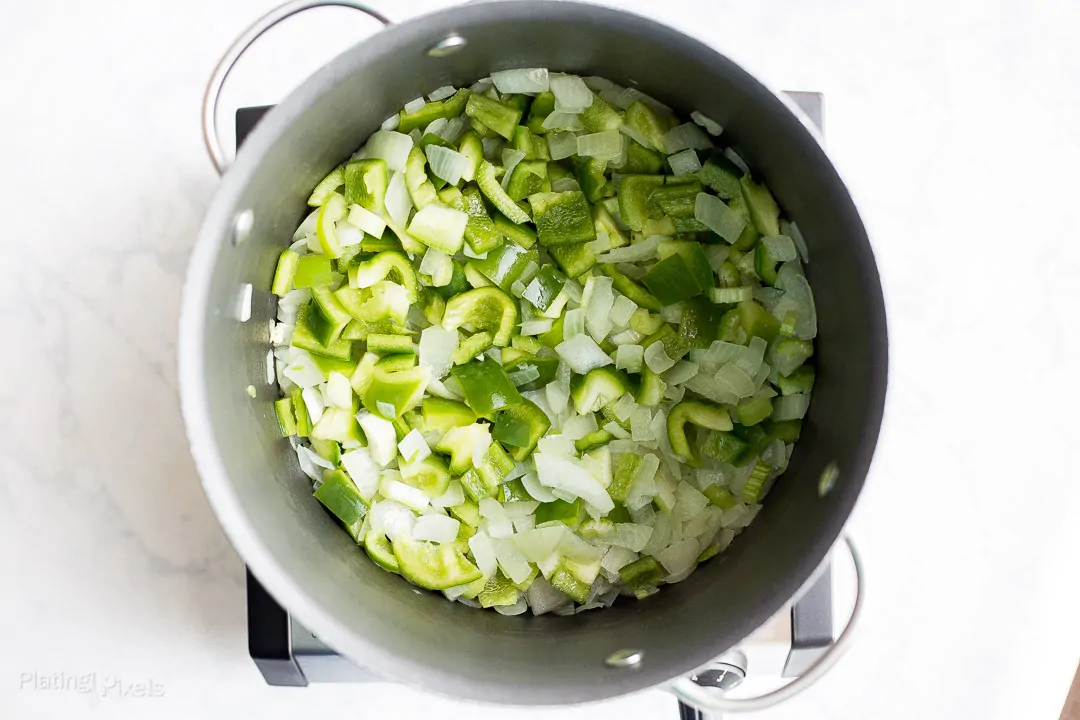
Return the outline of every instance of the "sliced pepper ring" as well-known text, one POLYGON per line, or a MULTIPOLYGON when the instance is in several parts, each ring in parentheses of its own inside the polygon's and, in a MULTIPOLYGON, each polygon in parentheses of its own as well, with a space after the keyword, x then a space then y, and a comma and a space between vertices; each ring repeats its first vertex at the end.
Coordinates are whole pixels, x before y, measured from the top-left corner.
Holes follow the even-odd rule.
POLYGON ((515 299, 497 287, 490 286, 475 289, 456 296, 447 302, 443 318, 443 327, 448 330, 454 330, 467 323, 472 325, 478 330, 491 330, 494 334, 493 343, 499 347, 506 347, 510 342, 512 334, 518 322, 519 314, 515 299))
POLYGON ((691 449, 686 435, 685 426, 688 422, 694 425, 712 430, 727 431, 733 429, 733 424, 726 410, 718 406, 696 401, 683 401, 673 407, 667 419, 668 436, 673 452, 691 466, 696 466, 701 462, 695 452, 691 449))
POLYGON ((383 280, 389 279, 404 286, 410 292, 410 302, 415 302, 419 292, 419 281, 415 268, 404 253, 393 251, 383 251, 368 260, 361 262, 349 269, 349 285, 356 288, 368 288, 383 280))

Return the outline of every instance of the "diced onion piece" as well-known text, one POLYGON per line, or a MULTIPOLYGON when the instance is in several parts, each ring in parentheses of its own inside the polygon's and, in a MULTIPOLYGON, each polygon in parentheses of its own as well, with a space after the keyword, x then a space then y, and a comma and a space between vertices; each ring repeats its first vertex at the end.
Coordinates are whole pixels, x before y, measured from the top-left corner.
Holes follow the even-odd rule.
POLYGON ((809 264, 809 252, 805 239, 800 230, 795 222, 789 222, 787 228, 787 234, 791 237, 797 248, 800 256, 804 264, 809 264))
POLYGON ((369 500, 377 493, 380 474, 380 469, 373 460, 366 448, 358 448, 342 454, 340 460, 342 465, 353 481, 364 500, 369 500))
POLYGON ((729 159, 733 163, 742 170, 744 174, 748 174, 750 172, 749 167, 745 160, 731 147, 726 147, 723 152, 723 155, 729 159))
POLYGON ((579 108, 583 110, 591 105, 594 99, 592 92, 581 78, 573 75, 557 75, 550 78, 549 83, 550 89, 559 104, 565 108, 579 108))
POLYGON ((595 341, 602 342, 611 330, 613 325, 610 315, 614 300, 613 282, 612 278, 604 276, 598 277, 589 277, 586 288, 588 299, 585 309, 587 330, 595 341))
POLYGON ((386 211, 390 218, 395 223, 403 228, 407 222, 413 206, 412 201, 408 193, 403 172, 394 172, 391 177, 387 189, 385 200, 386 211))
POLYGON ((547 68, 520 68, 508 70, 491 72, 491 79, 499 92, 506 94, 536 94, 547 91, 551 85, 547 68))
POLYGON ((521 583, 528 579, 532 571, 529 563, 519 551, 513 541, 509 539, 496 539, 492 541, 494 547, 499 567, 506 576, 514 583, 521 583))
POLYGON ((386 225, 385 220, 369 210, 357 204, 354 204, 349 207, 349 214, 347 218, 347 222, 368 234, 377 238, 381 237, 386 225))
POLYGON ((690 115, 693 122, 704 128, 710 135, 717 136, 721 135, 723 131, 722 126, 710 118, 698 111, 692 111, 690 115))
POLYGON ((611 249, 611 241, 609 235, 605 232, 597 232, 597 239, 588 243, 587 244, 588 249, 595 254, 601 254, 611 249))
POLYGON ((646 525, 642 525, 631 523, 617 523, 615 527, 615 535, 610 539, 611 545, 625 548, 634 552, 639 552, 643 550, 652 534, 653 528, 646 525))
POLYGON ((435 203, 432 203, 418 210, 409 224, 408 233, 426 245, 441 248, 460 248, 463 242, 465 228, 468 221, 468 215, 462 211, 435 203))
POLYGON ((557 499, 548 489, 541 484, 537 475, 535 472, 529 471, 521 477, 522 483, 530 496, 540 502, 553 502, 557 499))
POLYGON ((665 153, 672 154, 688 149, 708 149, 712 147, 712 143, 705 132, 694 123, 684 123, 669 130, 662 138, 665 153))
POLYGON ((527 365, 518 370, 508 373, 508 377, 515 386, 519 387, 523 385, 539 378, 540 376, 539 370, 534 365, 527 365))
POLYGON ((547 318, 532 320, 521 323, 520 328, 520 334, 523 336, 533 336, 542 334, 548 332, 554 324, 554 320, 547 318))
POLYGON ((584 129, 580 116, 580 114, 561 111, 556 111, 549 114, 542 123, 542 127, 547 130, 560 130, 571 131, 584 129))
POLYGON ((508 186, 515 167, 525 158, 525 152, 515 149, 507 148, 502 150, 502 164, 505 171, 501 179, 501 186, 505 191, 508 186))
POLYGON ((637 304, 625 296, 619 294, 615 299, 613 303, 610 315, 611 319, 615 326, 622 328, 627 326, 631 316, 638 308, 637 304))
POLYGON ((645 348, 643 355, 645 363, 652 371, 659 374, 665 372, 675 365, 675 361, 669 357, 662 342, 653 342, 649 347, 645 348))
POLYGON ((401 539, 411 539, 411 535, 417 516, 408 508, 397 502, 387 499, 372 504, 369 514, 372 530, 383 534, 393 541, 401 539))
POLYGON ((685 539, 670 546, 657 554, 657 559, 671 575, 677 575, 694 566, 700 553, 700 548, 696 539, 685 539))
POLYGON ((443 86, 431 92, 428 96, 428 100, 432 102, 436 102, 453 96, 456 92, 456 90, 453 86, 447 85, 448 86, 443 86))
POLYGON ((317 224, 320 208, 317 208, 309 213, 295 231, 292 237, 294 241, 300 240, 305 238, 309 235, 316 233, 317 229, 317 224))
POLYGON ((783 235, 772 235, 761 238, 761 242, 772 258, 780 262, 784 262, 795 260, 797 256, 795 244, 792 239, 783 235))
POLYGON ((740 398, 751 396, 756 388, 752 377, 740 368, 734 363, 727 363, 716 373, 715 378, 722 388, 727 389, 740 398))
POLYGON ((577 136, 577 154, 586 157, 613 158, 618 155, 622 148, 621 134, 616 130, 610 130, 589 134, 577 136))
POLYGON ((746 223, 744 219, 735 211, 731 209, 721 200, 717 197, 706 193, 699 193, 696 197, 695 203, 694 216, 697 220, 729 242, 733 242, 738 237, 746 223))
POLYGON ((338 238, 339 244, 343 247, 348 247, 358 245, 362 242, 364 236, 362 231, 361 231, 347 221, 344 220, 334 223, 335 232, 338 238))
MULTIPOLYGON (((400 124, 400 115, 396 113, 389 117, 381 124, 380 129, 384 131, 392 131, 397 129, 400 124)), ((368 156, 365 154, 357 153, 357 156, 362 157, 368 156)), ((363 148, 361 152, 363 152, 363 148)))
POLYGON ((296 355, 288 364, 283 373, 287 378, 301 388, 309 388, 322 383, 325 379, 322 373, 309 354, 299 349, 296 355))
POLYGON ((708 498, 689 484, 684 481, 679 483, 675 491, 675 515, 679 520, 686 522, 698 516, 709 503, 708 498))
POLYGON ((640 345, 634 344, 624 344, 619 346, 616 352, 616 368, 622 370, 626 370, 633 373, 640 373, 642 368, 644 352, 644 348, 640 345))
POLYGON ((331 469, 334 467, 332 463, 319 455, 306 446, 300 445, 298 447, 298 452, 300 452, 307 457, 316 466, 327 469, 331 469))
POLYGON ((606 263, 639 262, 656 258, 657 248, 660 242, 669 239, 663 236, 655 235, 647 238, 641 242, 632 244, 628 246, 616 249, 597 257, 597 262, 606 263))
POLYGON ((425 154, 429 162, 431 172, 451 185, 457 185, 463 176, 472 169, 473 165, 471 160, 459 152, 433 143, 425 148, 425 154))
POLYGON ((696 375, 699 370, 699 366, 695 363, 688 361, 680 360, 670 369, 664 379, 669 385, 682 384, 696 375))
POLYGON ((456 479, 451 481, 447 489, 442 495, 432 499, 431 504, 436 507, 444 508, 453 507, 462 504, 465 500, 464 492, 460 483, 456 479))
POLYGON ((422 460, 431 455, 431 451, 419 430, 413 428, 398 444, 398 449, 402 457, 406 462, 410 463, 422 460))
POLYGON ((612 364, 612 360, 599 346, 592 338, 585 334, 581 334, 556 346, 555 351, 575 373, 584 374, 594 369, 612 364))
POLYGON ((817 324, 816 311, 811 288, 799 270, 798 263, 793 261, 784 264, 778 274, 776 287, 784 291, 784 296, 780 298, 772 310, 772 314, 782 320, 788 312, 795 311, 797 318, 793 334, 802 339, 811 339, 817 335, 817 324))
POLYGON ((579 463, 566 459, 537 453, 534 458, 540 482, 547 487, 579 497, 605 514, 614 508, 614 503, 601 484, 584 468, 579 463))
POLYGON ((584 333, 586 324, 586 310, 583 308, 577 308, 572 310, 567 311, 564 317, 564 339, 568 340, 584 333))
POLYGON ((730 257, 731 248, 721 244, 704 245, 704 250, 710 266, 715 273, 730 257))
POLYGON ((453 274, 453 262, 451 257, 442 251, 429 247, 426 251, 419 269, 421 273, 430 277, 432 287, 442 287, 447 285, 451 282, 453 274))
POLYGON ((644 442, 652 439, 650 426, 652 419, 652 414, 648 407, 641 406, 636 406, 630 416, 631 434, 631 439, 638 442, 644 442))
POLYGON ((468 543, 477 567, 486 579, 493 576, 497 569, 497 558, 492 539, 482 529, 469 538, 468 543))
POLYGON ((421 333, 419 347, 419 363, 427 366, 431 369, 433 377, 440 378, 445 376, 453 366, 452 356, 459 346, 459 336, 457 330, 446 330, 438 326, 434 326, 424 329, 421 333))
POLYGON ((315 387, 309 387, 302 390, 302 398, 307 409, 310 419, 313 424, 318 423, 322 416, 325 409, 325 406, 321 392, 315 387))
POLYGON ((427 514, 419 517, 414 524, 412 533, 414 540, 423 540, 440 543, 451 543, 456 540, 460 525, 459 521, 446 515, 436 514, 427 514))
POLYGON ((655 149, 654 145, 650 141, 647 137, 632 127, 623 124, 619 126, 618 131, 636 142, 646 148, 655 149))
POLYGON ((403 108, 406 114, 414 113, 423 108, 426 104, 424 97, 419 97, 405 103, 403 108))
POLYGON ((701 164, 698 158, 697 153, 694 149, 689 148, 668 157, 668 162, 675 176, 681 176, 698 172, 701 168, 701 164))
POLYGON ((793 394, 776 398, 773 402, 773 411, 771 416, 773 420, 779 421, 794 420, 803 418, 808 408, 810 401, 810 396, 805 394, 793 394))
POLYGON ((339 372, 333 370, 329 375, 325 394, 326 399, 331 406, 351 410, 352 404, 352 391, 349 379, 339 372))
POLYGON ((403 171, 409 154, 414 144, 411 136, 394 131, 380 130, 372 135, 367 144, 367 157, 385 160, 390 170, 397 171, 403 171))
POLYGON ((624 395, 614 402, 611 407, 611 411, 620 422, 624 423, 628 421, 632 413, 637 406, 632 395, 628 394, 624 395))
POLYGON ((602 428, 615 437, 621 439, 630 439, 631 437, 630 433, 625 430, 619 423, 613 421, 606 423, 602 428))
POLYGON ((552 132, 547 134, 547 142, 549 151, 553 161, 561 160, 574 155, 577 151, 577 136, 571 132, 552 132))
POLYGON ((472 462, 474 467, 479 467, 483 464, 483 460, 492 442, 490 430, 490 426, 482 425, 482 432, 476 434, 475 444, 472 450, 472 462))
POLYGON ((594 413, 591 412, 584 415, 573 414, 563 425, 561 433, 564 437, 574 440, 581 438, 598 429, 594 413))
POLYGON ((368 412, 362 412, 357 415, 357 419, 367 438, 369 451, 373 459, 383 467, 389 465, 395 458, 397 453, 396 436, 393 424, 389 421, 368 412))

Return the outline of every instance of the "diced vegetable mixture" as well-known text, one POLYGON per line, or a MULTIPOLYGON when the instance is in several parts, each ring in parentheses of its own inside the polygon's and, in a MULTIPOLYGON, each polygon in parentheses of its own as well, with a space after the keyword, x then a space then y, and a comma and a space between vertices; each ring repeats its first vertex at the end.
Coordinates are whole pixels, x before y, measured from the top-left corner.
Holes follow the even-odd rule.
POLYGON ((468 88, 442 87, 388 119, 357 153, 315 187, 308 204, 313 207, 280 257, 271 289, 280 299, 273 341, 281 397, 275 404, 281 433, 290 440, 319 500, 377 565, 467 605, 510 613, 571 613, 611 605, 620 594, 644 599, 719 553, 754 519, 769 488, 786 468, 811 398, 816 315, 803 271, 807 248, 795 224, 784 219, 769 189, 731 148, 721 148, 721 126, 696 111, 688 123, 650 96, 600 79, 525 69, 498 72, 468 88))

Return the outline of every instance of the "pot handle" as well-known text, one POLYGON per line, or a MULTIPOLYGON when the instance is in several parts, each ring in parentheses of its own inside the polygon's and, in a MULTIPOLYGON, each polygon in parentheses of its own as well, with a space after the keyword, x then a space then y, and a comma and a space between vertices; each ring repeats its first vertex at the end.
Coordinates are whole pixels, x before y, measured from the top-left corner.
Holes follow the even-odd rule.
POLYGON ((725 698, 696 683, 691 677, 678 678, 667 687, 680 701, 680 706, 685 703, 710 713, 737 712, 751 712, 763 710, 790 699, 809 688, 828 672, 850 646, 862 612, 863 595, 865 591, 865 574, 858 551, 850 534, 844 534, 842 538, 852 559, 856 577, 856 592, 854 605, 847 624, 831 648, 823 655, 801 676, 785 686, 766 694, 750 698, 725 698))
POLYGON ((217 132, 216 113, 221 90, 234 65, 252 44, 264 33, 285 19, 309 9, 330 6, 339 6, 357 10, 387 26, 392 22, 380 13, 364 4, 353 0, 289 0, 258 19, 241 34, 226 51, 213 71, 204 94, 202 106, 202 130, 204 142, 212 163, 219 174, 223 174, 228 163, 217 132))

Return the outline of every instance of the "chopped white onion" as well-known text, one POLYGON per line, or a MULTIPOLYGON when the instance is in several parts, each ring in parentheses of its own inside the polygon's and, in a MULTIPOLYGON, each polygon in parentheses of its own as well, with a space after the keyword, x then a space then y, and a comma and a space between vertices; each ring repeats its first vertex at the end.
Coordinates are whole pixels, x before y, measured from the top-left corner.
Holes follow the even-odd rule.
POLYGON ((646 406, 636 406, 630 416, 631 432, 631 439, 637 442, 645 442, 652 439, 651 430, 652 413, 646 406))
POLYGON ((697 124, 704 128, 710 135, 718 136, 722 134, 723 130, 722 126, 710 118, 698 111, 692 111, 690 115, 691 119, 697 124))
POLYGON ((790 238, 783 235, 772 235, 763 237, 760 241, 773 259, 780 262, 795 260, 797 256, 797 253, 794 241, 790 238))
POLYGON ((429 247, 426 251, 419 268, 420 273, 430 277, 432 287, 442 287, 447 285, 451 282, 453 273, 453 262, 451 257, 439 250, 429 247))
POLYGON ((352 391, 349 379, 339 372, 333 370, 329 375, 324 393, 325 399, 330 406, 351 410, 352 404, 352 391))
POLYGON ((625 296, 618 293, 615 298, 611 309, 610 316, 612 321, 616 327, 626 327, 632 315, 638 308, 637 304, 625 296))
POLYGON ((751 396, 756 388, 752 377, 734 363, 727 363, 717 371, 715 378, 722 388, 729 391, 739 398, 751 396))
POLYGON ((715 273, 727 260, 730 255, 731 247, 719 244, 704 245, 705 253, 711 268, 715 273))
POLYGON ((694 149, 690 148, 672 155, 667 158, 669 164, 675 176, 681 176, 698 172, 701 168, 701 164, 698 158, 697 153, 694 149))
POLYGON ((325 405, 323 399, 322 394, 317 387, 309 387, 302 390, 302 398, 305 405, 312 424, 318 423, 322 416, 325 409, 325 405))
POLYGON ((615 437, 621 439, 630 439, 631 435, 617 422, 612 421, 607 423, 602 428, 615 437))
POLYGON ((526 600, 534 616, 542 615, 564 606, 573 606, 573 602, 565 594, 555 589, 544 577, 537 577, 525 592, 526 600))
POLYGON ((637 130, 627 125, 623 124, 619 126, 618 131, 622 134, 628 137, 644 147, 650 149, 655 149, 654 144, 644 135, 637 130))
POLYGON ((421 96, 404 104, 403 108, 406 114, 414 113, 423 108, 427 104, 423 96, 421 96))
POLYGON ((778 421, 794 420, 803 418, 808 408, 810 400, 810 396, 805 394, 794 394, 776 398, 773 403, 772 419, 778 421))
POLYGON ((428 246, 449 248, 454 247, 461 247, 468 218, 465 212, 443 205, 432 203, 418 210, 413 217, 408 228, 408 233, 428 246))
POLYGON ((631 415, 637 406, 632 395, 627 393, 615 401, 611 406, 611 411, 620 422, 624 423, 629 420, 631 415))
POLYGON ((561 160, 573 156, 577 151, 577 136, 571 132, 551 132, 547 134, 547 141, 549 152, 553 161, 561 160))
POLYGON ((528 579, 532 572, 530 564, 518 550, 513 541, 509 539, 493 539, 492 543, 494 547, 499 567, 506 576, 514 583, 521 583, 528 579))
POLYGON ((580 114, 561 111, 555 111, 546 117, 542 123, 542 127, 547 130, 554 130, 575 131, 584 129, 580 116, 580 114))
MULTIPOLYGON (((431 132, 449 143, 456 143, 466 129, 464 117, 458 116, 450 119, 436 129, 430 130, 431 132)), ((470 172, 462 175, 463 179, 470 180, 474 179, 470 172)), ((436 124, 433 121, 432 125, 436 124)))
POLYGON ((724 202, 717 197, 706 193, 699 193, 696 197, 694 215, 696 219, 725 240, 730 243, 738 239, 746 223, 743 217, 737 212, 728 207, 724 202))
POLYGON ((580 186, 577 180, 572 177, 561 177, 551 183, 552 192, 563 192, 580 190, 580 186))
POLYGON ((795 336, 804 339, 813 339, 817 333, 817 323, 816 310, 811 289, 807 281, 800 271, 797 261, 792 261, 784 264, 778 273, 776 287, 784 291, 784 296, 780 298, 772 310, 772 314, 782 320, 788 312, 795 312, 797 317, 794 329, 795 336))
MULTIPOLYGON (((392 131, 397 129, 400 124, 400 115, 396 113, 389 117, 381 124, 380 129, 386 131, 392 131)), ((356 155, 360 157, 364 157, 368 156, 364 152, 367 148, 362 148, 356 155)))
POLYGON ((671 108, 652 97, 632 87, 626 87, 620 94, 613 104, 625 110, 634 102, 641 101, 653 109, 665 113, 671 113, 671 108))
POLYGON ((444 515, 434 514, 426 514, 419 517, 415 522, 412 533, 414 539, 442 543, 451 543, 455 541, 459 532, 460 522, 453 518, 444 515))
POLYGON ((402 457, 406 462, 411 463, 419 461, 431 455, 431 451, 420 431, 414 428, 398 443, 398 448, 402 457))
POLYGON ((472 462, 474 467, 480 467, 483 463, 484 458, 492 442, 490 430, 490 426, 482 425, 483 431, 475 434, 475 444, 472 450, 472 462))
POLYGON ((708 498, 688 483, 684 481, 679 483, 675 491, 675 517, 681 521, 686 522, 700 515, 709 503, 708 498))
POLYGON ((639 552, 643 550, 652 534, 653 528, 646 525, 642 525, 631 523, 617 523, 615 526, 615 535, 610 539, 611 545, 622 547, 630 550, 634 552, 639 552))
POLYGON ((659 374, 665 372, 674 366, 675 361, 669 357, 662 342, 654 342, 645 349, 643 355, 645 364, 654 372, 659 374))
POLYGON ((809 265, 809 253, 807 244, 805 239, 796 223, 793 221, 787 224, 787 230, 786 234, 790 236, 794 242, 798 250, 803 263, 809 265))
POLYGON ((723 155, 729 159, 733 163, 742 170, 745 175, 750 173, 749 167, 745 160, 731 147, 728 147, 723 150, 723 155))
POLYGON ((588 332, 597 343, 602 342, 611 330, 613 325, 610 315, 614 300, 613 282, 612 278, 605 276, 595 276, 588 279, 585 292, 587 299, 585 309, 585 322, 588 332))
POLYGON ((399 503, 392 500, 382 500, 372 504, 369 513, 371 524, 371 529, 386 536, 393 541, 400 539, 411 539, 412 529, 416 520, 416 515, 410 510, 399 503))
POLYGON ((412 136, 393 131, 380 130, 373 134, 367 144, 367 157, 385 160, 389 169, 393 171, 403 171, 409 154, 414 144, 412 136))
POLYGON ((358 448, 342 454, 340 460, 342 465, 353 481, 364 500, 370 500, 378 490, 380 471, 366 448, 358 448))
POLYGON ((577 308, 572 310, 567 311, 564 317, 564 339, 568 340, 584 333, 586 325, 586 310, 583 308, 577 308))
POLYGON ((529 608, 527 600, 520 597, 517 601, 510 605, 496 605, 492 608, 497 613, 504 616, 514 616, 524 614, 529 608))
POLYGON ((393 172, 387 188, 385 199, 386 212, 392 221, 403 228, 407 222, 413 206, 412 201, 408 193, 405 181, 404 172, 393 172))
POLYGON ((296 354, 285 369, 283 373, 287 378, 301 388, 309 388, 322 383, 325 379, 321 371, 307 352, 298 349, 296 354))
POLYGON ((671 575, 677 575, 686 571, 694 566, 700 553, 700 547, 696 539, 685 539, 670 546, 657 554, 657 559, 671 575))
POLYGON ((597 262, 606 263, 639 262, 655 258, 659 244, 668 238, 657 235, 648 237, 643 241, 620 248, 614 249, 609 252, 597 257, 597 262))
POLYGON ((454 479, 450 483, 447 489, 442 495, 432 499, 431 504, 436 507, 443 508, 453 507, 462 504, 465 500, 463 488, 458 480, 454 479))
POLYGON ((491 78, 496 88, 500 93, 509 94, 537 94, 547 91, 551 85, 547 68, 520 68, 508 70, 491 72, 491 78))
POLYGON ((424 151, 429 163, 431 172, 451 185, 457 185, 464 175, 468 173, 473 167, 473 162, 460 152, 433 143, 427 146, 424 151))
POLYGON ((594 97, 592 92, 581 78, 573 75, 556 75, 549 78, 550 89, 558 103, 565 108, 579 108, 583 110, 592 104, 594 97))
POLYGON ((688 361, 680 360, 670 369, 664 379, 669 385, 682 384, 697 374, 699 370, 699 366, 695 363, 688 361))
POLYGON ((520 334, 523 336, 533 336, 542 334, 548 332, 554 324, 554 320, 547 318, 532 320, 521 323, 520 328, 520 334))
POLYGON ((486 579, 494 575, 497 569, 497 558, 491 538, 484 531, 478 531, 467 541, 477 567, 486 579))
POLYGON ((584 334, 565 341, 556 346, 555 351, 575 373, 584 374, 594 369, 612 364, 612 360, 599 346, 592 338, 584 334))
POLYGON ((438 326, 433 326, 423 330, 420 335, 419 352, 419 363, 430 368, 435 378, 443 378, 453 366, 452 356, 459 346, 459 336, 457 330, 446 330, 438 326))
POLYGON ((392 423, 374 414, 363 411, 357 415, 357 420, 363 430, 368 441, 368 448, 372 458, 384 468, 395 459, 397 451, 396 433, 392 423))
POLYGON ((539 479, 535 472, 530 471, 526 473, 521 477, 522 483, 527 493, 539 502, 553 502, 557 499, 552 493, 539 482, 539 479))
POLYGON ((705 132, 694 123, 684 123, 673 128, 664 135, 662 139, 665 153, 672 154, 688 149, 708 149, 712 147, 712 143, 705 132))
POLYGON ((453 86, 447 85, 448 86, 443 86, 431 92, 428 96, 428 101, 435 102, 446 99, 453 96, 456 92, 456 90, 453 86))
POLYGON ((601 484, 585 469, 579 463, 566 459, 537 453, 534 458, 540 482, 547 487, 565 492, 581 498, 605 514, 614 508, 614 503, 601 484))
POLYGON ((618 155, 622 148, 621 134, 616 130, 610 130, 589 134, 577 136, 577 154, 586 157, 613 158, 618 155))

